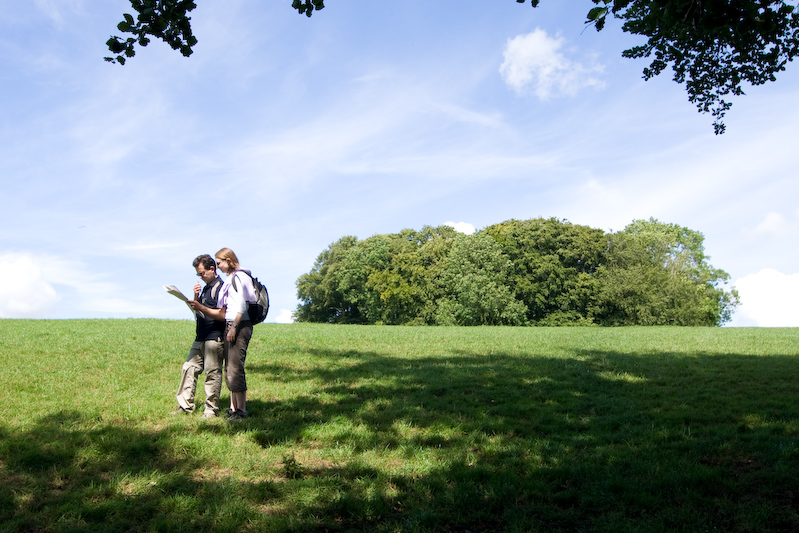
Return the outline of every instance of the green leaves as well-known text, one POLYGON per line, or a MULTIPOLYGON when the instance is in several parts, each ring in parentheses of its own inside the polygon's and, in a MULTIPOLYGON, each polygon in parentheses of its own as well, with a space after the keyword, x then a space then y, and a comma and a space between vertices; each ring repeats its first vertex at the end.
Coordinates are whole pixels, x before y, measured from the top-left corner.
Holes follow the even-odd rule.
POLYGON ((324 4, 323 0, 293 0, 292 7, 297 10, 299 14, 304 14, 310 18, 314 10, 320 10, 324 8, 324 4))
MULTIPOLYGON (((624 32, 645 37, 648 42, 623 51, 621 56, 629 58, 649 58, 652 62, 642 70, 647 80, 671 67, 674 81, 685 86, 689 101, 695 105, 699 112, 712 114, 715 134, 722 134, 726 129, 723 120, 731 105, 727 97, 743 95, 743 84, 756 86, 775 80, 778 73, 799 54, 799 14, 794 6, 782 0, 730 0, 700 3, 695 0, 592 0, 595 5, 586 15, 586 24, 593 24, 598 31, 603 29, 608 16, 620 19, 624 32)), ((533 8, 539 3, 533 0, 533 8)))
MULTIPOLYGON (((585 24, 594 25, 598 31, 603 30, 609 16, 621 20, 623 32, 646 37, 648 42, 623 51, 622 57, 651 59, 650 65, 643 69, 644 78, 649 79, 672 67, 674 81, 685 86, 689 99, 701 113, 712 113, 715 134, 721 134, 727 129, 722 120, 732 105, 726 97, 743 95, 743 83, 755 86, 771 81, 799 54, 799 15, 793 5, 781 0, 734 0, 707 2, 692 0, 592 0, 595 5, 587 12, 585 24)), ((198 40, 192 34, 189 13, 197 5, 191 0, 129 0, 138 17, 126 13, 117 27, 120 32, 133 35, 125 39, 113 35, 106 43, 113 56, 104 58, 110 62, 124 64, 126 58, 134 57, 136 45, 147 46, 150 37, 161 39, 185 56, 191 55, 198 40)), ((323 0, 292 0, 291 8, 308 17, 325 7, 323 0)), ((530 0, 532 7, 538 7, 540 0, 530 0)))
POLYGON ((124 40, 118 36, 112 36, 106 43, 109 49, 116 57, 104 57, 107 62, 125 64, 126 59, 135 56, 135 46, 148 46, 152 37, 161 39, 183 55, 188 56, 193 53, 193 47, 198 42, 192 33, 189 12, 196 8, 195 2, 188 0, 131 0, 131 5, 137 13, 136 19, 132 14, 125 13, 121 22, 116 26, 120 32, 132 35, 124 40))
POLYGON ((587 19, 586 24, 592 23, 595 24, 597 31, 603 29, 605 22, 605 18, 609 11, 607 7, 595 7, 590 10, 587 15, 587 19))
POLYGON ((427 226, 420 231, 406 230, 390 235, 376 235, 362 241, 348 235, 323 250, 311 271, 297 279, 298 297, 302 302, 295 313, 299 321, 339 323, 469 325, 719 325, 729 321, 738 301, 737 293, 723 289, 729 275, 708 265, 701 233, 680 226, 651 220, 635 220, 620 233, 606 234, 601 230, 554 219, 511 220, 488 227, 473 235, 456 234, 452 228, 427 226))
POLYGON ((677 325, 710 326, 721 325, 730 320, 732 312, 739 302, 735 290, 726 291, 723 286, 730 277, 727 273, 708 264, 703 245, 704 236, 700 233, 680 226, 650 219, 634 221, 621 232, 610 236, 606 260, 597 273, 600 291, 598 297, 599 306, 595 314, 599 322, 608 325, 677 325))

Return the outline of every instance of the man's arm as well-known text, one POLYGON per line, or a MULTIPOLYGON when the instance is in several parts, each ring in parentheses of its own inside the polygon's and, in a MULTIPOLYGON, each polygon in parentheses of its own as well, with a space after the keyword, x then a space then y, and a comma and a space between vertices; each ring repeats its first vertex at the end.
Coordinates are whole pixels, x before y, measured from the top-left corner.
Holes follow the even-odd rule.
POLYGON ((220 321, 224 321, 226 308, 224 306, 218 309, 210 308, 204 305, 197 301, 193 300, 189 300, 187 303, 193 310, 201 312, 208 317, 214 320, 220 321))

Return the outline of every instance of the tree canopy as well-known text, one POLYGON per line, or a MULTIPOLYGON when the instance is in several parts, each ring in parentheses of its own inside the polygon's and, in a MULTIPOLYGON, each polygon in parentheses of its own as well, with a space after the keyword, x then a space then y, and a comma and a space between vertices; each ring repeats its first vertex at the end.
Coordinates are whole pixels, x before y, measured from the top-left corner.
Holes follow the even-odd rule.
MULTIPOLYGON (((651 59, 651 63, 643 71, 643 77, 648 80, 671 67, 674 82, 685 86, 689 99, 701 113, 712 113, 715 133, 720 134, 726 130, 723 119, 732 104, 726 98, 744 94, 744 84, 755 86, 776 80, 776 76, 799 52, 799 13, 794 5, 782 0, 591 0, 595 5, 586 15, 586 23, 601 31, 609 18, 622 20, 621 31, 645 37, 647 43, 622 51, 623 57, 651 59)), ((105 60, 122 64, 135 55, 136 46, 147 46, 153 37, 162 40, 186 56, 191 55, 198 41, 192 32, 189 12, 197 7, 193 0, 129 0, 137 16, 125 13, 117 29, 130 37, 111 36, 106 43, 112 55, 105 60)), ((323 0, 292 0, 291 7, 308 17, 325 7, 323 0)), ((541 0, 529 0, 533 8, 537 7, 541 0)), ((525 4, 528 0, 515 0, 525 4)))
POLYGON ((420 232, 407 229, 395 234, 373 236, 361 241, 351 235, 340 238, 320 254, 311 270, 296 281, 300 303, 295 314, 297 321, 336 323, 462 325, 675 325, 716 326, 728 322, 739 300, 735 290, 725 288, 730 275, 710 265, 704 251, 703 234, 675 224, 662 223, 654 219, 634 221, 621 232, 607 234, 601 230, 553 219, 509 220, 488 227, 472 235, 461 235, 448 226, 425 226, 420 232))

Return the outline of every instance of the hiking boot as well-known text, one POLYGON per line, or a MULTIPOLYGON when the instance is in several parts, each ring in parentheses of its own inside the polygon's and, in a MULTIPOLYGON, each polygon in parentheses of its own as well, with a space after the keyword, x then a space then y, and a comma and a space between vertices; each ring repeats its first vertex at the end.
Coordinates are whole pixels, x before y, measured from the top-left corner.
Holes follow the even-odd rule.
POLYGON ((208 412, 204 412, 201 416, 202 419, 212 419, 217 417, 217 413, 213 412, 214 411, 210 411, 208 412))
POLYGON ((242 420, 248 418, 248 412, 240 410, 236 410, 230 414, 226 419, 227 422, 232 422, 242 420))

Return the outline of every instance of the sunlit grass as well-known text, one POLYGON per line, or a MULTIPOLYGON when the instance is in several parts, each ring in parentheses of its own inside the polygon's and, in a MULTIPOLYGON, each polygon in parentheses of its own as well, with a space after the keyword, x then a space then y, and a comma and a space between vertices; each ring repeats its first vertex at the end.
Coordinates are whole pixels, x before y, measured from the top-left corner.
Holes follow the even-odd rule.
POLYGON ((625 328, 456 328, 299 325, 257 325, 247 361, 250 419, 236 424, 171 415, 179 373, 193 334, 192 322, 146 320, 28 321, 1 320, 0 391, 0 531, 149 531, 196 530, 326 531, 550 531, 793 530, 799 526, 799 329, 625 328))

